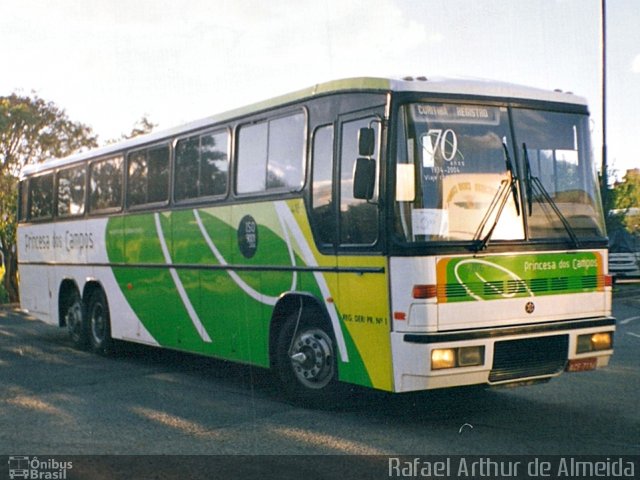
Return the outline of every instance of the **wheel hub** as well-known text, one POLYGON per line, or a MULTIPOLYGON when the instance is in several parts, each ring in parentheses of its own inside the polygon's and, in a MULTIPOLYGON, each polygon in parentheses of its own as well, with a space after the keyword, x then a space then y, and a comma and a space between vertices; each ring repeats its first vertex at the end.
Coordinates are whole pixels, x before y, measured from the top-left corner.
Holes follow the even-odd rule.
POLYGON ((105 323, 102 306, 96 305, 93 309, 91 317, 91 326, 92 334, 94 338, 97 342, 101 342, 104 338, 105 333, 104 331, 105 327, 105 323))
POLYGON ((314 388, 322 388, 330 382, 334 373, 332 341, 325 332, 319 329, 313 329, 301 332, 293 343, 290 355, 291 363, 294 372, 298 380, 307 387, 314 388))
POLYGON ((82 308, 79 302, 75 302, 67 311, 65 319, 66 324, 68 329, 72 336, 79 336, 81 332, 82 326, 82 308))

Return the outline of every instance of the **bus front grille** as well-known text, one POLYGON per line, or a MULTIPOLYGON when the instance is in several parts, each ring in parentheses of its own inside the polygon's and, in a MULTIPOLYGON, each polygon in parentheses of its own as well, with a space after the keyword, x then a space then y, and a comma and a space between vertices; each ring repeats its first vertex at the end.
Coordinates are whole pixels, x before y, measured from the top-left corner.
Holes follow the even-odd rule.
POLYGON ((586 276, 542 278, 495 280, 482 282, 448 283, 438 285, 438 297, 440 301, 467 301, 469 296, 480 295, 486 298, 503 298, 514 295, 528 296, 532 294, 540 295, 561 292, 587 293, 596 290, 600 290, 604 287, 605 279, 603 275, 584 275, 586 276))
POLYGON ((523 378, 560 373, 565 367, 567 360, 569 339, 568 335, 557 335, 537 338, 496 342, 494 348, 494 356, 492 369, 489 378, 490 382, 500 382, 523 378))

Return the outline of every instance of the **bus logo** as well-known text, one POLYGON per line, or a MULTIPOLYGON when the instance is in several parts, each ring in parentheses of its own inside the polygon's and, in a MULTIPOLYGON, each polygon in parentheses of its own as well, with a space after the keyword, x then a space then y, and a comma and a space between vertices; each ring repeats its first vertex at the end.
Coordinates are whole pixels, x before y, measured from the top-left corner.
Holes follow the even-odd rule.
POLYGON ((73 468, 72 461, 60 461, 52 458, 48 458, 44 460, 40 459, 36 456, 31 458, 28 456, 9 456, 8 462, 9 468, 9 476, 12 480, 17 478, 32 479, 58 479, 62 480, 67 479, 67 471, 73 468))
POLYGON ((533 302, 530 301, 526 303, 525 308, 526 313, 531 314, 534 312, 535 308, 535 306, 533 302))
POLYGON ((29 478, 29 457, 25 456, 10 456, 8 461, 9 469, 9 475, 10 479, 21 478, 29 478))

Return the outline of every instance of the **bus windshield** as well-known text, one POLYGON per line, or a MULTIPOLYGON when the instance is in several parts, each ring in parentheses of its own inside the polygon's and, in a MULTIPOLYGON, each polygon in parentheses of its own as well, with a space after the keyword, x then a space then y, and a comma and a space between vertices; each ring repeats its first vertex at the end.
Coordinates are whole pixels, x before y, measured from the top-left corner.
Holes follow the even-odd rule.
POLYGON ((481 105, 440 103, 413 103, 401 107, 399 111, 395 198, 395 231, 403 242, 472 242, 490 236, 492 241, 501 240, 591 238, 604 236, 604 223, 590 147, 587 115, 543 111, 481 105))

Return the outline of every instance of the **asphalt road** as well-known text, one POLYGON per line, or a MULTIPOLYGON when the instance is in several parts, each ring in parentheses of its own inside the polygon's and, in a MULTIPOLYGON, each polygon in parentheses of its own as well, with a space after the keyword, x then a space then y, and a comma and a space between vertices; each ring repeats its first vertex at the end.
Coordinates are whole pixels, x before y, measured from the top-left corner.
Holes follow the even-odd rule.
POLYGON ((355 388, 344 400, 344 405, 328 411, 309 410, 284 402, 267 371, 180 353, 135 346, 123 346, 114 357, 105 358, 74 349, 63 330, 52 327, 9 309, 0 309, 0 455, 86 454, 360 454, 364 455, 611 454, 637 454, 640 450, 640 416, 638 399, 640 378, 640 290, 626 289, 625 296, 614 299, 614 313, 619 321, 615 342, 616 352, 608 369, 565 375, 546 384, 511 389, 460 389, 405 395, 392 395, 355 388))

